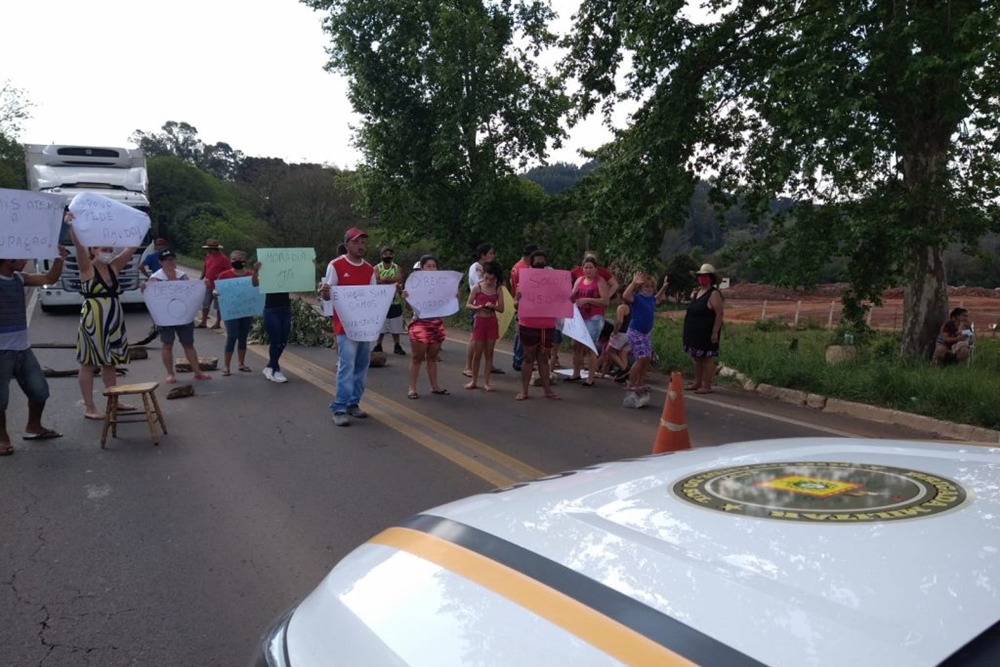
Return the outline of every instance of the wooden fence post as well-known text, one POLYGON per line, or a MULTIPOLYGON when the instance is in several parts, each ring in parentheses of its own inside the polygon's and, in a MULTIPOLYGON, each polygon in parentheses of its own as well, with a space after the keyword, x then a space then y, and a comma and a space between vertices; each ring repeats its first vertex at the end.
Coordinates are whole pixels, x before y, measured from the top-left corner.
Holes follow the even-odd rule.
POLYGON ((829 312, 828 322, 827 329, 833 328, 832 324, 833 322, 834 307, 836 302, 832 300, 829 312))
POLYGON ((794 317, 794 327, 798 328, 799 321, 801 302, 801 300, 797 301, 794 317))
POLYGON ((766 316, 767 301, 766 298, 763 302, 762 310, 760 318, 762 320, 764 320, 766 316))

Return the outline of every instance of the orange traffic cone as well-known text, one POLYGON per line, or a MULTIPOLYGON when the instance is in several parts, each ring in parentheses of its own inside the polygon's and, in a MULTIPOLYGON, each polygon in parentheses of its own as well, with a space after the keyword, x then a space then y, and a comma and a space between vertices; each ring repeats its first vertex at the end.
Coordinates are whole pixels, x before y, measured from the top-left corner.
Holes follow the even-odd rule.
POLYGON ((652 451, 653 454, 690 449, 691 445, 685 417, 683 399, 682 376, 680 372, 675 371, 671 374, 671 379, 664 404, 657 434, 652 451))

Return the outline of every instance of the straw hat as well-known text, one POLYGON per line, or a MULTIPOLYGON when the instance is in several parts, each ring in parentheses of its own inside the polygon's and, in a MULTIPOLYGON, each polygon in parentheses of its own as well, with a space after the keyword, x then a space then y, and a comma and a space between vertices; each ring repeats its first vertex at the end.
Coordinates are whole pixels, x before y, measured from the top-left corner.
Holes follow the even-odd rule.
POLYGON ((201 247, 204 249, 211 249, 222 250, 223 246, 219 244, 218 240, 213 238, 206 239, 206 244, 201 247))
POLYGON ((704 263, 696 273, 696 275, 711 275, 713 284, 717 284, 721 282, 719 275, 713 265, 706 263, 704 263))

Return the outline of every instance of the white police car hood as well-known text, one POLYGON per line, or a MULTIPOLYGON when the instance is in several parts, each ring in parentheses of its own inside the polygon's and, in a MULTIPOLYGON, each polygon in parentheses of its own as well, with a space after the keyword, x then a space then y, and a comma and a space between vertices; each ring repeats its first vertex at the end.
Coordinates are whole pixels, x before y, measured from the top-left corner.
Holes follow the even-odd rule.
POLYGON ((601 465, 444 505, 386 531, 348 555, 298 607, 288 627, 288 650, 292 667, 402 665, 428 667, 448 665, 547 666, 649 665, 918 667, 937 664, 1000 620, 1000 449, 968 445, 834 439, 798 439, 745 443, 601 465))

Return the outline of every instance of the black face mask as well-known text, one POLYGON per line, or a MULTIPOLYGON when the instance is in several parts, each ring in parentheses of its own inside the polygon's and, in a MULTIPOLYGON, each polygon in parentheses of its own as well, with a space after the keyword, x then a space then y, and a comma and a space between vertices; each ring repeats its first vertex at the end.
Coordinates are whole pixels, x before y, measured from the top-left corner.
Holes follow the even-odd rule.
POLYGON ((541 265, 534 265, 530 268, 537 269, 545 269, 546 267, 547 266, 543 264, 541 265))
POLYGON ((382 262, 386 264, 391 264, 393 260, 393 257, 382 257, 382 262))
POLYGON ((237 260, 231 262, 233 268, 239 270, 244 268, 245 266, 245 261, 241 260, 237 260))

